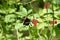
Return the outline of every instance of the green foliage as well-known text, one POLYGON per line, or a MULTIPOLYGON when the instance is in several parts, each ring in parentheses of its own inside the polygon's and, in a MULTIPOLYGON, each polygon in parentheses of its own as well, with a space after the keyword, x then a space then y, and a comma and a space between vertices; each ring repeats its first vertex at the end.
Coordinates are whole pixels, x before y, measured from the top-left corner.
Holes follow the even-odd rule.
POLYGON ((0 0, 0 40, 48 40, 53 39, 56 35, 57 34, 59 34, 59 31, 57 30, 59 30, 58 27, 60 25, 58 25, 60 22, 60 0, 53 0, 53 5, 51 0, 48 1, 49 3, 50 1, 50 7, 45 9, 42 7, 44 7, 44 3, 45 5, 47 1, 45 1, 47 0, 0 0), (28 26, 24 25, 23 25, 25 18, 23 17, 26 17, 30 19, 30 22, 28 26), (52 24, 52 26, 49 22, 50 21, 54 19, 55 18, 56 21, 57 19, 57 24, 53 24, 55 25, 52 24), (33 25, 32 20, 35 19, 39 21, 36 26, 33 25), (30 32, 29 33, 29 34, 27 37, 26 35, 23 37, 20 36, 24 35, 24 31, 29 31, 27 32, 26 33, 30 32), (52 4, 53 6, 53 10, 52 9, 52 4), (58 31, 57 33, 54 32, 57 31, 58 31), (50 32, 48 32, 49 29, 50 32), (17 10, 19 11, 16 11, 17 10), (54 13, 53 11, 54 10, 54 13), (53 16, 54 14, 54 17, 53 16))

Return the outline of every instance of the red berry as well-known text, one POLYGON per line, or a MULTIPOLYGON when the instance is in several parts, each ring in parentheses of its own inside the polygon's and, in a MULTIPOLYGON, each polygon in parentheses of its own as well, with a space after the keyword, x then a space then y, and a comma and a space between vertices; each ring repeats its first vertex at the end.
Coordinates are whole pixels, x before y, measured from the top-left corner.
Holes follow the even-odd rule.
POLYGON ((53 24, 53 21, 50 21, 50 24, 53 24))
POLYGON ((47 7, 45 3, 44 8, 45 10, 47 7))
POLYGON ((37 25, 38 21, 39 20, 34 20, 33 18, 32 22, 34 25, 35 27, 37 25))
POLYGON ((38 24, 38 20, 36 20, 37 22, 38 24))
POLYGON ((57 24, 57 21, 55 19, 54 24, 57 24))
POLYGON ((44 9, 48 8, 49 6, 50 8, 50 3, 48 1, 48 3, 44 5, 44 9))
POLYGON ((55 21, 50 21, 50 24, 57 24, 57 20, 53 20, 55 21))
POLYGON ((50 4, 49 1, 47 5, 49 8, 50 4))

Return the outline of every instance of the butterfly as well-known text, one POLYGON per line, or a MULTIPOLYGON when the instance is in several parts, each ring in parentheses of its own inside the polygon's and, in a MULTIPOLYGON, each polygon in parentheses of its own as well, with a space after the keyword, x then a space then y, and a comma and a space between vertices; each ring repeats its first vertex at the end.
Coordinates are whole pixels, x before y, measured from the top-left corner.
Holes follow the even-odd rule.
POLYGON ((30 21, 30 19, 26 17, 24 17, 23 21, 23 25, 29 25, 30 21))

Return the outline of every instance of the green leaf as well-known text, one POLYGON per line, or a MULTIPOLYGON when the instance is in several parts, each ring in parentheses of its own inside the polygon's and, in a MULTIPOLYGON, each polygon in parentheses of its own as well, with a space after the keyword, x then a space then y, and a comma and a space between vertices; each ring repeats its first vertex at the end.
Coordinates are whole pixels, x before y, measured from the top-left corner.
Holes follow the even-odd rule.
POLYGON ((30 9, 29 11, 28 9, 28 14, 32 12, 32 9, 30 9))
POLYGON ((54 0, 56 4, 60 4, 60 0, 54 0))
POLYGON ((37 28, 35 27, 31 27, 29 28, 30 30, 31 35, 37 37, 37 28))
POLYGON ((11 15, 6 15, 4 20, 6 23, 10 22, 14 22, 15 20, 15 15, 13 14, 9 14, 11 15))
POLYGON ((0 9, 0 13, 6 13, 6 10, 0 9))
POLYGON ((21 18, 27 15, 27 11, 26 8, 25 8, 22 6, 20 6, 20 11, 15 13, 19 15, 18 16, 22 17, 21 18))
POLYGON ((56 35, 55 30, 53 30, 52 37, 55 37, 56 35))
POLYGON ((16 9, 14 8, 8 8, 8 12, 11 13, 15 12, 16 9))

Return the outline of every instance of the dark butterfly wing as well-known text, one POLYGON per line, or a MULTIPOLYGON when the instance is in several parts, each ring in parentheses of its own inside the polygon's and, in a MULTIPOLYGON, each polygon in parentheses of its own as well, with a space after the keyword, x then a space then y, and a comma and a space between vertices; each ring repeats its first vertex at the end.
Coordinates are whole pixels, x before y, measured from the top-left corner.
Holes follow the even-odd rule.
POLYGON ((23 25, 29 25, 30 21, 30 19, 26 18, 24 21, 23 25))

